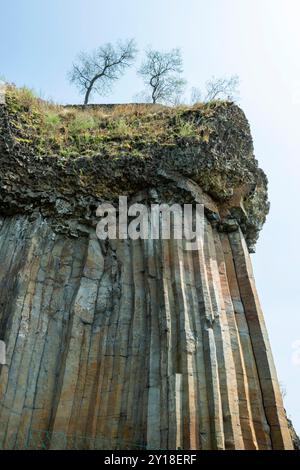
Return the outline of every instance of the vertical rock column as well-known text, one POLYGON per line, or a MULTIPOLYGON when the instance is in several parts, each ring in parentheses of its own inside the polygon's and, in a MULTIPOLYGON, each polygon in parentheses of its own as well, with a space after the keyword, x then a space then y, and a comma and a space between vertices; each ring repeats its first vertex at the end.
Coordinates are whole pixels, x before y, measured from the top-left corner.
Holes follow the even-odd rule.
POLYGON ((229 234, 219 233, 206 219, 204 243, 198 250, 186 251, 181 240, 131 240, 100 242, 93 231, 76 239, 54 233, 49 224, 40 217, 32 223, 23 215, 3 219, 0 234, 0 266, 1 336, 7 344, 7 364, 0 367, 0 448, 105 449, 147 448, 155 449, 291 449, 292 445, 266 331, 255 287, 248 250, 241 230, 229 234))

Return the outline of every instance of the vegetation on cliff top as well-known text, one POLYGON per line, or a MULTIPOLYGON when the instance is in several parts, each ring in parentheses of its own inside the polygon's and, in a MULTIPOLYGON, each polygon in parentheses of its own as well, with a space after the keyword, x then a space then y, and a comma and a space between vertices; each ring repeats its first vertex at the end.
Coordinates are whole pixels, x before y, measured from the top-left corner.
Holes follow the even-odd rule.
POLYGON ((162 147, 170 148, 208 143, 214 131, 214 127, 211 121, 219 107, 229 106, 225 101, 217 101, 204 104, 200 103, 193 106, 166 107, 161 105, 135 104, 108 106, 92 106, 85 109, 81 107, 67 107, 53 104, 36 97, 29 89, 9 86, 6 93, 7 111, 13 136, 17 145, 34 153, 39 156, 50 155, 56 155, 62 157, 72 157, 93 155, 103 153, 118 157, 129 153, 133 156, 144 157, 149 148, 156 144, 162 147))
POLYGON ((59 106, 40 99, 27 89, 8 86, 6 94, 6 105, 1 106, 0 124, 1 170, 3 200, 11 208, 15 205, 20 211, 20 203, 31 210, 34 204, 40 205, 41 193, 48 212, 58 198, 72 199, 74 192, 80 198, 86 195, 90 202, 77 201, 73 206, 80 210, 96 203, 90 201, 116 197, 121 193, 132 194, 148 187, 165 187, 167 181, 173 181, 170 172, 191 179, 216 201, 221 204, 238 204, 234 214, 246 236, 249 248, 254 245, 269 208, 267 196, 267 180, 254 157, 252 140, 248 122, 242 110, 232 102, 217 101, 191 106, 166 107, 161 105, 138 104, 91 106, 86 108, 78 106, 59 106), (234 194, 244 196, 244 211, 234 199, 234 194), (11 164, 14 157, 15 165, 11 164))

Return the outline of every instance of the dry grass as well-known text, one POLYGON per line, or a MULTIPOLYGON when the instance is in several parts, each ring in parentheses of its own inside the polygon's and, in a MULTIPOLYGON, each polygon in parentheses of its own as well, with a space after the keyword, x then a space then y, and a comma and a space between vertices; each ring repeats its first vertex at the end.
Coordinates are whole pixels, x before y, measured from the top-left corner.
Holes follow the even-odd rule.
POLYGON ((68 157, 72 157, 80 155, 90 155, 105 152, 113 156, 118 156, 126 152, 142 158, 147 150, 153 145, 158 144, 162 146, 175 146, 187 141, 192 142, 208 141, 213 130, 209 123, 210 118, 215 114, 215 109, 221 103, 199 104, 192 107, 185 106, 169 107, 158 105, 129 104, 110 106, 90 106, 86 108, 73 106, 65 107, 40 99, 30 89, 8 86, 6 96, 7 107, 13 134, 18 144, 24 146, 31 146, 38 155, 58 155, 68 157))

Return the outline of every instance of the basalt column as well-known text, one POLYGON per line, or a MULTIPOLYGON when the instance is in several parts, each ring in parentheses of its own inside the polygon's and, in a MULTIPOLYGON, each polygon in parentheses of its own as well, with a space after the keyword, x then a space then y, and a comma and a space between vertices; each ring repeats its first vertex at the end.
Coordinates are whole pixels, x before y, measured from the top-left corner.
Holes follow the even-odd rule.
POLYGON ((266 179, 253 156, 248 124, 241 110, 227 102, 212 108, 206 117, 204 109, 192 108, 185 117, 203 126, 207 119, 212 129, 210 141, 181 143, 173 149, 156 146, 152 153, 140 160, 127 155, 114 159, 102 154, 63 161, 57 156, 39 158, 15 137, 7 105, 2 105, 0 268, 0 339, 6 343, 6 363, 0 366, 0 449, 21 449, 289 449, 293 447, 276 375, 267 333, 253 277, 250 255, 267 211, 266 179), (96 208, 103 200, 117 203, 118 195, 128 195, 131 202, 156 203, 196 203, 204 205, 204 237, 196 250, 186 250, 185 241, 176 239, 98 240, 96 233, 96 208))

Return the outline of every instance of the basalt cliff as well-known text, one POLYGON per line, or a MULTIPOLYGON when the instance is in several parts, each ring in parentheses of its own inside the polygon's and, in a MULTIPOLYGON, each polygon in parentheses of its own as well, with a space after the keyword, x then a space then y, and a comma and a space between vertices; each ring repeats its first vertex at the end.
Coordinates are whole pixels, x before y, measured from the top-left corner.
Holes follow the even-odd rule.
POLYGON ((234 103, 221 102, 174 108, 138 105, 90 107, 86 109, 54 106, 33 98, 29 92, 9 87, 5 102, 0 107, 0 338, 6 345, 6 361, 0 368, 0 449, 292 449, 293 445, 284 409, 264 320, 255 286, 250 257, 268 211, 267 181, 254 156, 249 125, 242 111, 234 103), (98 240, 96 233, 96 210, 101 202, 117 203, 119 195, 126 195, 129 202, 181 204, 196 203, 204 205, 204 240, 196 250, 186 250, 182 239, 98 240))

